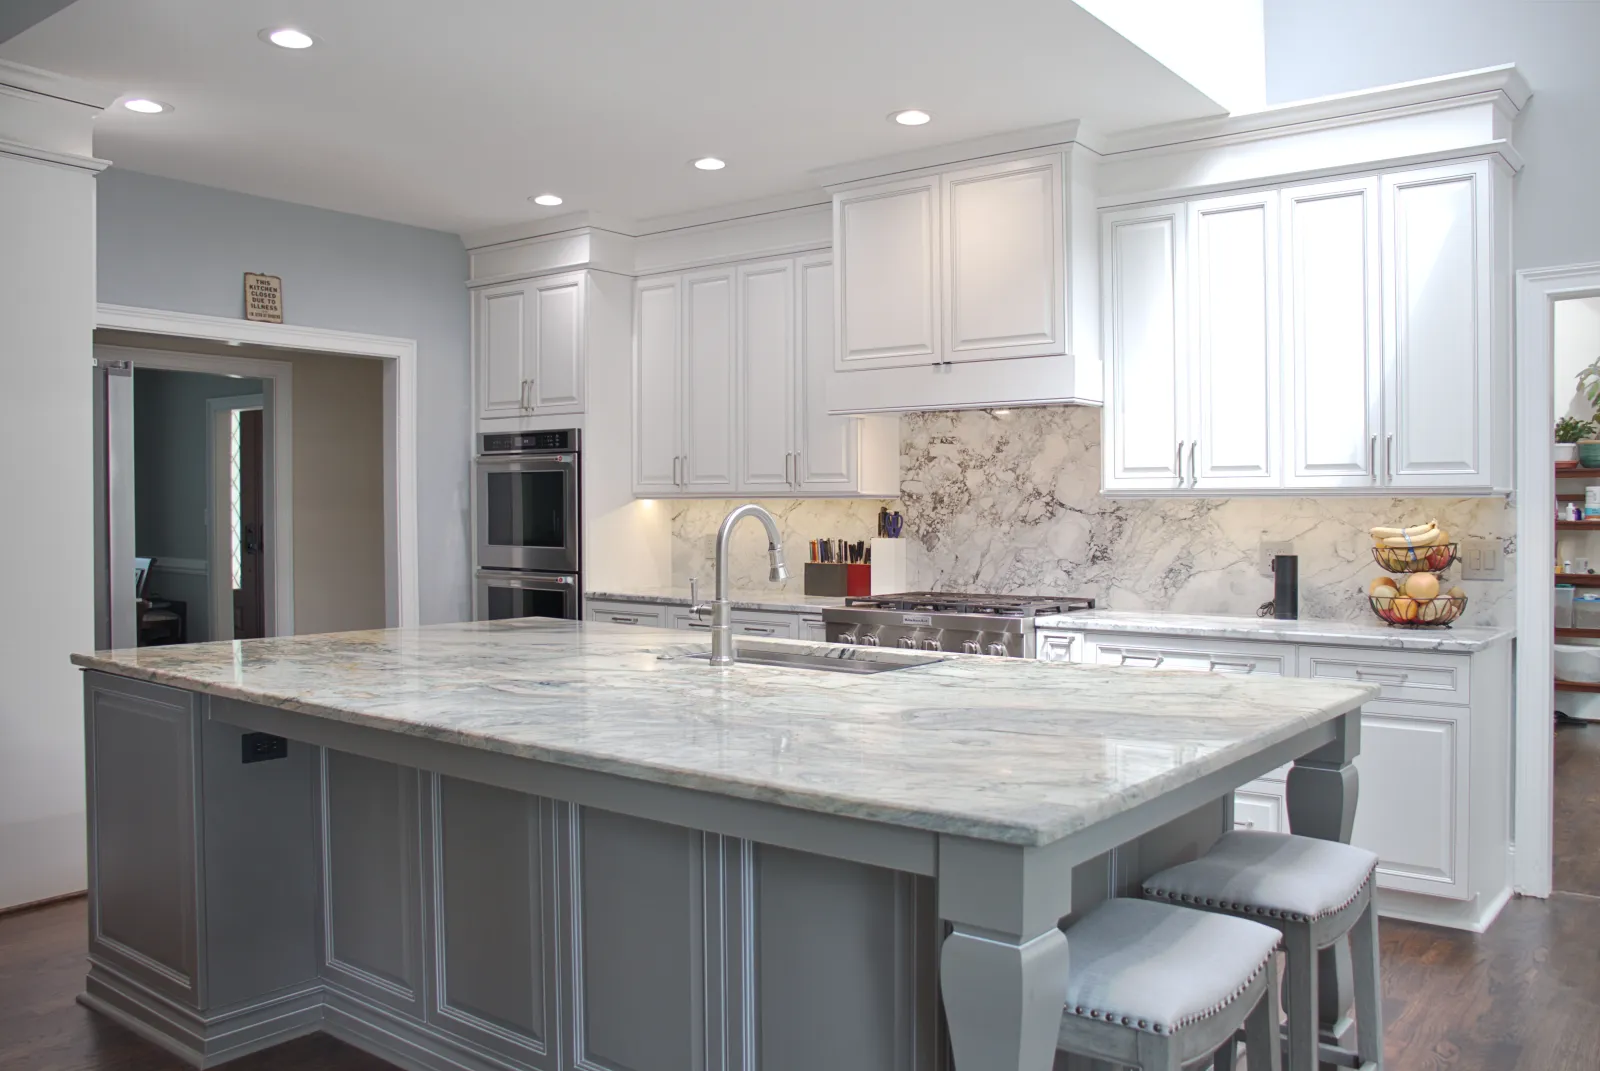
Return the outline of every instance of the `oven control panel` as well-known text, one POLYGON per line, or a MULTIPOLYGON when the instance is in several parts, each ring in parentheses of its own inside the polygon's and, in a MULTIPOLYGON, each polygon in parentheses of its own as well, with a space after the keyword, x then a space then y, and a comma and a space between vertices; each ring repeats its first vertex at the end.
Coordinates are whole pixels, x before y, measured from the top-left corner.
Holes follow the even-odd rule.
POLYGON ((539 453, 570 452, 577 451, 579 434, 577 429, 506 433, 489 433, 480 436, 480 455, 539 453))

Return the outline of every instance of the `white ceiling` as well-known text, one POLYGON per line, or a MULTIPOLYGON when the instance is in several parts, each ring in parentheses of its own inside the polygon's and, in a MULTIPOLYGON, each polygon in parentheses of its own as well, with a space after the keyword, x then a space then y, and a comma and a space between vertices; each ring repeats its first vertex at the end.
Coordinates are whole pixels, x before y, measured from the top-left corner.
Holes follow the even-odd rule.
POLYGON ((1077 118, 1107 131, 1220 113, 1212 100, 1067 0, 467 0, 79 0, 0 47, 4 59, 99 81, 176 106, 170 115, 140 116, 115 107, 98 120, 95 153, 130 169, 306 204, 460 233, 583 210, 637 221, 814 189, 813 168, 1077 118), (295 25, 320 38, 316 48, 294 53, 261 43, 258 30, 295 25), (935 121, 917 129, 890 124, 887 113, 908 106, 930 111, 935 121), (697 172, 688 161, 709 153, 729 161, 723 172, 697 172), (536 208, 526 198, 550 190, 566 198, 561 208, 536 208))

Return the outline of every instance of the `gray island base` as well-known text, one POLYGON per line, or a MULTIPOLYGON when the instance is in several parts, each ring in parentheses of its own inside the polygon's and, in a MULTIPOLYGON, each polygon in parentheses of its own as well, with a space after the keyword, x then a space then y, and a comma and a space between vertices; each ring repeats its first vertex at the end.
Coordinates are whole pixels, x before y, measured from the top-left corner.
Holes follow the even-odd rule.
MULTIPOLYGON (((84 654, 90 822, 90 966, 82 1001, 199 1066, 206 1066, 322 1029, 406 1068, 484 1071, 931 1071, 1044 1071, 1052 1066, 1071 949, 1058 925, 1159 868, 1203 852, 1232 822, 1232 790, 1290 761, 1289 810, 1296 832, 1347 841, 1354 816, 1360 705, 1377 695, 1370 685, 1159 672, 954 656, 938 664, 866 676, 745 665, 713 670, 680 633, 616 625, 527 620, 84 654)), ((1328 958, 1324 1032, 1337 1038, 1350 990, 1328 958)))

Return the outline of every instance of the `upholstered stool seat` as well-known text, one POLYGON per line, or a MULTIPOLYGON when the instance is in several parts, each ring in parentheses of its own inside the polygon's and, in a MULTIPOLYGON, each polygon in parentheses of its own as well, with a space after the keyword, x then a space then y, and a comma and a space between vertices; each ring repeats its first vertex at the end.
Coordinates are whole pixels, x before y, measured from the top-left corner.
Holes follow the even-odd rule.
POLYGON ((1249 1053, 1261 1068, 1279 1069, 1276 1027, 1278 1013, 1275 952, 1281 939, 1277 930, 1248 920, 1175 907, 1146 900, 1111 899, 1066 929, 1070 964, 1058 1047, 1073 1053, 1153 1071, 1172 1071, 1215 1052, 1244 1027, 1249 1035, 1249 1053))
POLYGON ((1143 883, 1144 893, 1153 900, 1260 922, 1282 932, 1287 959, 1285 993, 1289 1022, 1289 1071, 1315 1071, 1325 1060, 1318 1040, 1318 952, 1348 938, 1353 959, 1358 1037, 1355 1066, 1382 1069, 1382 1027, 1373 885, 1377 856, 1370 851, 1333 841, 1260 831, 1235 831, 1224 835, 1204 857, 1157 873, 1143 883))

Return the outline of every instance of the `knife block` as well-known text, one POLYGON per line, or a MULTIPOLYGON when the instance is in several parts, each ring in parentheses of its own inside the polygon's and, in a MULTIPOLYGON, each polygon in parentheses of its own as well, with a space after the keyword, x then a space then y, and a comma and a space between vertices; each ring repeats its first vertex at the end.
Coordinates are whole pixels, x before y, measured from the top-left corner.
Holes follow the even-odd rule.
POLYGON ((856 596, 864 597, 873 593, 872 584, 873 566, 866 563, 815 563, 809 562, 804 565, 804 595, 833 597, 856 596))

